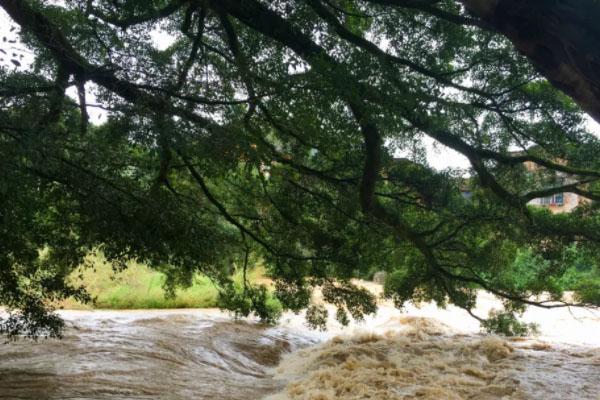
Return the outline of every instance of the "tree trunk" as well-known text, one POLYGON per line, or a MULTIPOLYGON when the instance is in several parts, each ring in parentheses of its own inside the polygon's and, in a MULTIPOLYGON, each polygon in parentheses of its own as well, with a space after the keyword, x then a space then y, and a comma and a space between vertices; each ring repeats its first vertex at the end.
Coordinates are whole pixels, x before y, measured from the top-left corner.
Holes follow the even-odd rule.
POLYGON ((510 39, 519 51, 531 60, 537 69, 554 85, 570 96, 597 121, 600 122, 600 1, 596 0, 461 0, 468 10, 510 39))

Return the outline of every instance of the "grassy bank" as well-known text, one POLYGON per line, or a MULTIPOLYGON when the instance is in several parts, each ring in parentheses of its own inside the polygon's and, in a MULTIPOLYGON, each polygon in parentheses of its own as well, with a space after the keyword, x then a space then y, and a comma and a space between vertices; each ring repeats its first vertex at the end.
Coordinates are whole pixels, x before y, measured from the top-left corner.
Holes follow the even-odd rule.
MULTIPOLYGON (((83 284, 95 300, 94 304, 83 304, 71 299, 61 302, 58 307, 69 309, 139 309, 162 308, 208 308, 217 306, 217 290, 208 278, 201 276, 195 277, 193 285, 185 289, 177 289, 175 298, 166 298, 163 287, 165 280, 164 274, 150 269, 145 265, 133 262, 128 263, 128 268, 120 272, 115 272, 102 256, 98 255, 88 260, 92 267, 81 268, 72 274, 71 279, 77 285, 83 284)), ((249 272, 249 280, 254 281, 262 279, 262 271, 259 267, 249 272)))

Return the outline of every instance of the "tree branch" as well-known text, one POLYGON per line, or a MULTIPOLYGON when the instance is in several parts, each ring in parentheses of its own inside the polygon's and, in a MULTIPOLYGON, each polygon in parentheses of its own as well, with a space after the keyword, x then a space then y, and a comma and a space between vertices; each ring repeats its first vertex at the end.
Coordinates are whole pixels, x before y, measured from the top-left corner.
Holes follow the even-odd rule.
POLYGON ((170 16, 182 8, 186 4, 191 0, 174 0, 162 8, 158 9, 151 9, 149 13, 141 15, 132 15, 128 16, 116 15, 108 15, 94 9, 89 8, 86 13, 93 15, 101 20, 124 30, 134 25, 135 25, 160 19, 170 16))

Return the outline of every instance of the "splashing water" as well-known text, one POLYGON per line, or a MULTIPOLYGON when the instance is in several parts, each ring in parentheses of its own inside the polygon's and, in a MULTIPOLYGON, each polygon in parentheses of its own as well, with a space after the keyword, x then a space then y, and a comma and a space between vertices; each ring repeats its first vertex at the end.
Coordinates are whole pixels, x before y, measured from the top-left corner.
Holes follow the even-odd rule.
POLYGON ((600 399, 600 351, 554 350, 552 345, 529 340, 514 343, 492 336, 461 335, 453 333, 446 327, 424 318, 398 318, 398 322, 405 329, 381 335, 367 334, 335 338, 324 344, 300 351, 285 358, 275 372, 275 377, 289 382, 285 390, 268 397, 268 400, 346 400, 371 399, 375 400, 418 399, 422 400, 507 399, 521 400, 530 399, 600 399))
MULTIPOLYGON (((528 322, 539 322, 543 334, 538 338, 508 340, 478 334, 477 324, 462 311, 452 308, 440 310, 432 305, 408 308, 403 314, 384 301, 377 315, 343 330, 331 320, 328 332, 314 332, 306 329, 302 315, 287 314, 279 327, 267 327, 251 321, 235 322, 216 310, 66 311, 61 313, 69 325, 63 340, 21 341, 0 345, 0 399, 267 399, 272 400, 395 399, 480 399, 484 400, 567 399, 600 400, 600 319, 590 310, 556 311, 531 310, 525 315, 528 322)), ((478 311, 481 315, 496 303, 483 293, 478 311)))

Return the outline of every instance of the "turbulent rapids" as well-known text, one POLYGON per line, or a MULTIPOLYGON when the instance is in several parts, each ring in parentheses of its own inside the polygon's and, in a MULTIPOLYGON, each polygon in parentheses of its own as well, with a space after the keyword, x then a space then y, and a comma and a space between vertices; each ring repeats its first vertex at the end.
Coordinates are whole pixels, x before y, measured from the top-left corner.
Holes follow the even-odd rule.
MULTIPOLYGON (((531 311, 526 317, 541 324, 542 335, 537 339, 511 340, 477 334, 476 324, 457 309, 439 310, 430 305, 418 309, 411 306, 404 314, 383 303, 378 315, 343 331, 332 321, 328 332, 311 332, 304 327, 302 316, 288 315, 276 329, 251 322, 234 322, 221 312, 209 310, 146 311, 66 311, 62 314, 69 326, 63 340, 42 340, 37 343, 22 341, 0 345, 0 399, 265 399, 274 400, 397 399, 541 399, 600 399, 600 319, 591 311, 531 311)), ((491 300, 483 295, 480 302, 489 308, 491 300)))
POLYGON ((400 318, 399 323, 407 328, 403 331, 381 335, 369 334, 342 338, 338 337, 319 347, 301 351, 285 359, 277 370, 276 377, 285 378, 290 382, 285 391, 269 397, 269 400, 305 400, 364 399, 385 400, 416 399, 429 400, 446 399, 451 400, 474 399, 600 399, 600 351, 554 351, 551 345, 540 343, 511 343, 496 337, 481 337, 452 334, 430 320, 418 318, 400 318))

